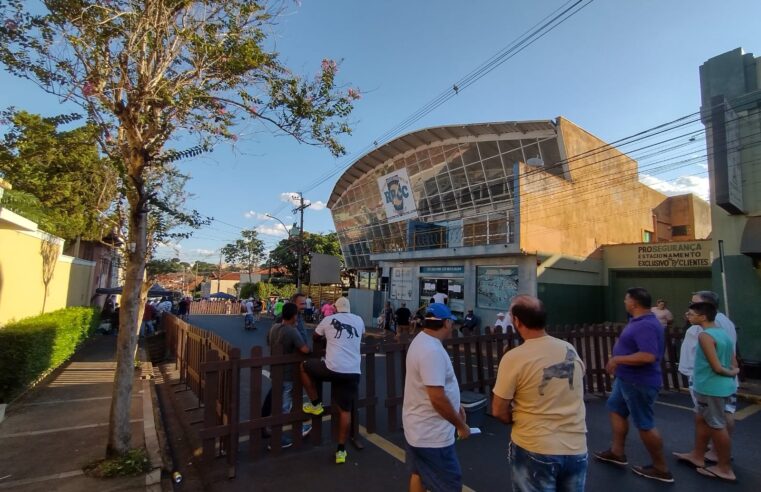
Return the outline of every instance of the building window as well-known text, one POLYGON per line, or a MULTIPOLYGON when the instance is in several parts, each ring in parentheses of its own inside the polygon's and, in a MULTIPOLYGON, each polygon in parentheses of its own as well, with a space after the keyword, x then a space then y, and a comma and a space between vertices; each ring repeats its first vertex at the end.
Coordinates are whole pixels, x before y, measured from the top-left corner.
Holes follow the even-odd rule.
POLYGON ((648 243, 652 242, 653 235, 653 231, 643 230, 642 238, 643 242, 648 243))
POLYGON ((672 229, 672 236, 685 236, 689 235, 689 226, 687 225, 681 225, 677 226, 673 226, 672 229))

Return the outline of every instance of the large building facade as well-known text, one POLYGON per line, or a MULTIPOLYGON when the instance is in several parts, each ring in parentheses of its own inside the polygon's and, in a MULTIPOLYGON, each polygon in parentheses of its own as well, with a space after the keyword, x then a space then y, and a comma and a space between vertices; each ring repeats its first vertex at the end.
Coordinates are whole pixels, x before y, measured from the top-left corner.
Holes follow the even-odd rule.
POLYGON ((756 363, 757 374, 761 374, 761 59, 739 48, 707 60, 700 68, 701 93, 702 97, 701 117, 706 128, 713 228, 713 248, 715 252, 713 266, 713 289, 723 296, 723 307, 738 326, 738 337, 743 357, 756 363))
POLYGON ((347 267, 358 270, 361 286, 383 290, 395 306, 403 302, 412 308, 428 302, 436 292, 446 293, 453 312, 463 313, 470 307, 489 325, 498 311, 504 311, 515 293, 537 294, 547 301, 554 322, 600 321, 606 317, 606 271, 601 245, 611 244, 704 239, 710 234, 707 204, 691 196, 667 197, 639 182, 637 162, 566 119, 551 120, 460 125, 423 129, 397 138, 359 158, 338 180, 327 205, 331 209, 347 267))

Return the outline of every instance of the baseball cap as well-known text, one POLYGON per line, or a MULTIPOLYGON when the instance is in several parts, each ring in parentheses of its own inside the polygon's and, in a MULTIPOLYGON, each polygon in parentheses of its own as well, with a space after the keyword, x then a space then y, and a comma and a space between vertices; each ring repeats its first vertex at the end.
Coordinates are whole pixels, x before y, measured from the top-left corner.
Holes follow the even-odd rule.
POLYGON ((500 311, 497 315, 497 317, 505 317, 505 314, 501 312, 500 311))
POLYGON ((350 301, 345 297, 340 297, 335 301, 334 305, 337 311, 340 312, 350 312, 350 301))
POLYGON ((434 318, 441 319, 447 319, 456 320, 457 318, 453 316, 449 308, 445 304, 441 303, 431 303, 427 308, 426 314, 432 314, 434 318))

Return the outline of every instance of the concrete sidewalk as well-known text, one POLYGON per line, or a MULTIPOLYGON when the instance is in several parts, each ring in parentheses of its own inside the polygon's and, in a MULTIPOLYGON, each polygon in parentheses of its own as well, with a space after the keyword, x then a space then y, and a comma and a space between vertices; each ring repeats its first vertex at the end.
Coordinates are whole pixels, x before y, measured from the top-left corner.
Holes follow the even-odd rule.
MULTIPOLYGON (((71 360, 31 392, 8 408, 5 419, 0 425, 0 490, 27 491, 71 491, 94 490, 103 491, 146 490, 146 475, 113 479, 95 479, 83 475, 83 466, 104 456, 107 439, 108 425, 115 366, 114 360, 116 336, 96 335, 82 346, 71 360)), ((151 387, 140 383, 140 373, 136 372, 131 412, 133 448, 144 446, 143 411, 143 390, 151 387)))

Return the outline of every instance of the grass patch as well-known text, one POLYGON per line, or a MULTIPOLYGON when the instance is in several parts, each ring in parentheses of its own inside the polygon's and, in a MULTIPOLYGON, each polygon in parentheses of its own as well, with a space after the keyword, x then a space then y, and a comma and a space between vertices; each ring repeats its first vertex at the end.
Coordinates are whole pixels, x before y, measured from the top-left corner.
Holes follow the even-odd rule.
POLYGON ((117 457, 98 460, 87 465, 82 469, 86 475, 98 478, 109 478, 142 475, 150 471, 151 467, 150 461, 147 452, 144 448, 137 448, 129 451, 124 455, 117 457))

